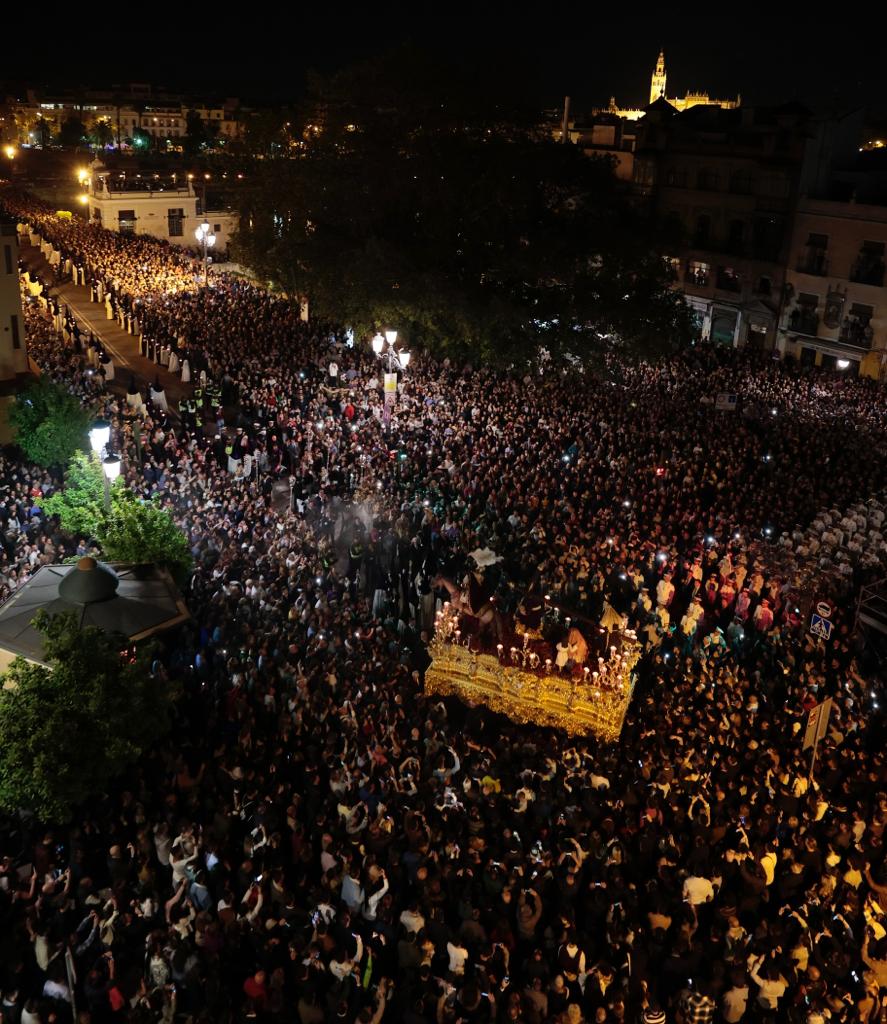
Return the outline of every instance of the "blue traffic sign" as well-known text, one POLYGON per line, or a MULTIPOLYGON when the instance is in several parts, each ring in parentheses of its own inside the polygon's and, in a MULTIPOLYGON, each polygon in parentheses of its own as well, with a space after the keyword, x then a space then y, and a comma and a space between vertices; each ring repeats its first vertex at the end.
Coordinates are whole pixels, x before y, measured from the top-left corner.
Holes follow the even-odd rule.
POLYGON ((833 622, 821 615, 814 612, 811 617, 811 622, 809 632, 818 637, 826 641, 830 640, 831 635, 833 628, 833 622))

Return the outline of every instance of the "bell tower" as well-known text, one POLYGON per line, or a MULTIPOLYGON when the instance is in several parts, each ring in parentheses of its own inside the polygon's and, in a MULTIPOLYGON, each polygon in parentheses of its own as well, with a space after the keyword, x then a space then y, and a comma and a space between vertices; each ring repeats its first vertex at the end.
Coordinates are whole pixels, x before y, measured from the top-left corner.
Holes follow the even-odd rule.
POLYGON ((651 104, 661 97, 664 97, 666 93, 666 75, 664 51, 660 51, 657 61, 656 66, 651 78, 650 102, 651 104))

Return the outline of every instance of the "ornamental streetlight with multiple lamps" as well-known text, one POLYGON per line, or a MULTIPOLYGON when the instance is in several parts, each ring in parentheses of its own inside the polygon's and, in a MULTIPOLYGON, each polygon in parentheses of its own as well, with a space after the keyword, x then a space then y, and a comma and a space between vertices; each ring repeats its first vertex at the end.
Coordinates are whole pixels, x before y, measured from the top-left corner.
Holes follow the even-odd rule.
POLYGON ((205 219, 195 231, 195 235, 199 244, 202 246, 203 252, 204 276, 204 286, 208 285, 208 268, 209 260, 208 251, 216 243, 216 236, 211 232, 210 223, 205 219))
POLYGON ((373 351, 378 357, 387 359, 388 371, 385 375, 384 390, 383 429, 387 429, 391 409, 396 404, 397 384, 397 369, 406 370, 411 360, 411 353, 404 350, 398 352, 396 348, 397 330, 386 330, 384 334, 378 333, 373 337, 371 343, 373 351))
POLYGON ((389 373, 394 373, 400 368, 405 370, 409 365, 411 358, 411 353, 404 350, 398 352, 396 348, 397 330, 386 330, 384 334, 378 333, 374 336, 371 343, 374 353, 378 356, 382 356, 384 351, 387 358, 389 373))

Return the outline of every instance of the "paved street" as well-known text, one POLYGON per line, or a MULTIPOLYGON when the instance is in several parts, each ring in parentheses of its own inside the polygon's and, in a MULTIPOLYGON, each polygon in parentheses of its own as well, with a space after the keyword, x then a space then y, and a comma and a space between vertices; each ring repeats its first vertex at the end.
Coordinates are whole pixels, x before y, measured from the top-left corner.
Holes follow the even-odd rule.
POLYGON ((116 377, 110 386, 113 391, 125 391, 133 374, 141 390, 158 375, 172 408, 177 410, 180 399, 190 391, 190 385, 183 385, 178 375, 174 375, 140 355, 137 337, 124 331, 116 320, 107 320, 104 305, 91 303, 89 288, 65 281, 55 285, 55 274, 38 248, 25 244, 20 249, 21 257, 30 270, 38 272, 42 280, 51 282, 51 294, 59 297, 60 301, 71 309, 81 326, 98 337, 113 357, 116 377))

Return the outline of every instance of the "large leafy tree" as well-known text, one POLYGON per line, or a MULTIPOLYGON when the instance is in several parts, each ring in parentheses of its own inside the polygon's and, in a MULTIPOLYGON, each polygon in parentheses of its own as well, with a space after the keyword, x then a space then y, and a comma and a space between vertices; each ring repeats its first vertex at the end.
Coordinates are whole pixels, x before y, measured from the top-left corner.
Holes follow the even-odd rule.
POLYGON ((79 452, 71 458, 65 477, 65 486, 40 503, 47 515, 57 515, 65 532, 96 539, 108 561, 152 564, 167 568, 180 583, 187 578, 192 561, 187 537, 173 520, 169 512, 152 502, 139 499, 119 479, 112 485, 110 510, 105 508, 103 475, 101 465, 94 456, 79 452))
POLYGON ((61 123, 58 135, 58 140, 60 145, 65 148, 74 149, 78 148, 86 140, 86 127, 80 117, 73 114, 61 123))
POLYGON ((186 117, 186 128, 183 140, 183 149, 187 155, 196 155, 202 151, 212 148, 218 135, 219 125, 202 119, 196 110, 188 110, 186 117))
MULTIPOLYGON (((101 528, 101 524, 104 517, 104 484, 102 467, 98 459, 93 455, 78 450, 72 457, 68 465, 65 477, 65 486, 48 497, 41 499, 41 507, 46 514, 59 517, 62 528, 70 534, 96 537, 101 528)), ((123 484, 119 478, 114 483, 114 494, 115 498, 123 484)))
POLYGON ((187 537, 174 521, 168 511, 151 501, 143 501, 125 489, 113 495, 110 513, 102 517, 95 535, 109 561, 154 564, 167 568, 178 582, 184 582, 191 568, 192 560, 187 537))
POLYGON ((42 378, 22 392, 10 410, 9 418, 19 446, 30 460, 44 467, 61 467, 67 464, 74 452, 84 447, 92 415, 89 409, 82 407, 78 399, 65 389, 42 378))
POLYGON ((609 161, 587 159, 577 147, 556 144, 537 129, 538 117, 449 67, 442 73, 401 53, 394 63, 376 62, 327 81, 315 80, 299 158, 264 164, 258 172, 262 183, 251 193, 235 246, 238 258, 294 296, 308 296, 313 313, 347 323, 361 334, 386 323, 439 351, 510 362, 545 346, 551 351, 581 354, 610 336, 646 352, 682 342, 691 322, 681 299, 671 291, 668 269, 646 227, 620 193, 609 161))
POLYGON ((103 149, 112 144, 114 140, 114 129, 110 121, 105 118, 98 118, 93 122, 89 132, 88 138, 92 145, 98 149, 103 149))
POLYGON ((175 690, 165 678, 150 674, 151 650, 124 651, 125 638, 108 635, 95 627, 79 628, 73 614, 52 617, 40 612, 36 623, 43 635, 47 667, 16 658, 3 678, 0 693, 0 807, 7 811, 28 810, 44 821, 66 821, 81 802, 102 792, 108 784, 168 730, 175 690))

